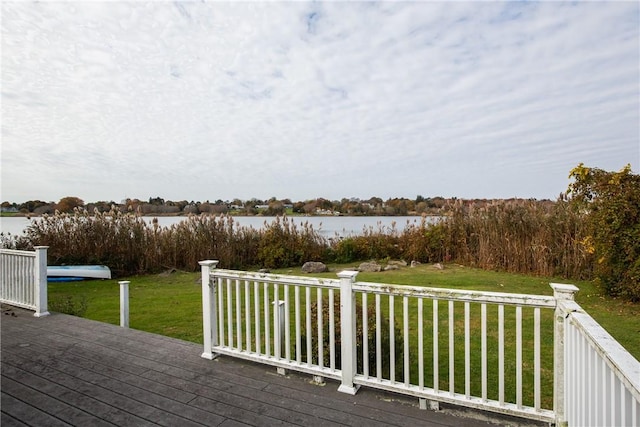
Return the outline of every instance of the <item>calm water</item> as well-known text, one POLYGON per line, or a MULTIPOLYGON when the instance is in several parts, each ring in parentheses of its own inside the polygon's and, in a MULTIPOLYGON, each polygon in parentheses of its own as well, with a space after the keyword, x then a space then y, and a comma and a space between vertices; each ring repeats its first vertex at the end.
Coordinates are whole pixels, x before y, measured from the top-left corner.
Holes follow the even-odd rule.
MULTIPOLYGON (((330 216, 324 217, 316 216, 312 217, 290 217, 297 226, 307 222, 326 237, 354 235, 361 234, 363 230, 372 227, 375 231, 380 227, 390 227, 394 225, 400 232, 409 224, 419 224, 421 220, 419 216, 371 217, 352 217, 346 216, 334 217, 330 216)), ((29 226, 30 220, 24 217, 1 217, 0 222, 0 231, 4 233, 20 234, 29 226)), ((257 229, 262 228, 266 222, 270 223, 274 221, 276 217, 248 217, 238 216, 233 218, 235 223, 241 226, 251 226, 257 229)), ((186 219, 186 217, 158 217, 159 226, 170 226, 186 219)), ((144 217, 150 223, 153 217, 144 217)), ((429 218, 433 220, 434 216, 429 218)))

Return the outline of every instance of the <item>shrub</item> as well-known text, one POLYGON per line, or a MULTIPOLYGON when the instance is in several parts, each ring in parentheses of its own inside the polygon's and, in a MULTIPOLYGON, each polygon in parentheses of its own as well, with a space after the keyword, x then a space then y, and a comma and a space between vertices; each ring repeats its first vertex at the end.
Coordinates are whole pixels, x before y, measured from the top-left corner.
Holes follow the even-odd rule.
POLYGON ((609 172, 595 168, 589 168, 581 164, 571 171, 570 177, 574 179, 568 190, 574 208, 585 216, 587 232, 582 244, 595 256, 594 271, 608 295, 624 297, 632 301, 640 301, 640 175, 632 174, 630 164, 618 172, 609 172))
MULTIPOLYGON (((357 372, 364 373, 363 349, 364 339, 368 339, 368 357, 369 375, 375 376, 377 371, 376 352, 376 323, 375 308, 371 303, 367 307, 367 330, 365 336, 362 320, 362 306, 361 299, 356 299, 356 328, 357 372)), ((391 338, 389 321, 388 317, 381 315, 381 343, 382 377, 389 378, 390 372, 390 358, 391 338)), ((323 366, 330 366, 329 302, 325 296, 322 300, 323 344, 323 366)), ((341 333, 340 300, 338 295, 334 299, 335 331, 335 365, 338 370, 341 366, 341 333)), ((396 322, 394 322, 395 370, 396 377, 401 377, 403 373, 403 336, 396 322)), ((318 363, 318 354, 319 340, 317 336, 312 340, 312 363, 318 363)), ((311 306, 311 325, 317 325, 318 319, 318 302, 311 306)), ((306 336, 303 332, 301 340, 303 344, 302 352, 304 360, 306 360, 306 336)))

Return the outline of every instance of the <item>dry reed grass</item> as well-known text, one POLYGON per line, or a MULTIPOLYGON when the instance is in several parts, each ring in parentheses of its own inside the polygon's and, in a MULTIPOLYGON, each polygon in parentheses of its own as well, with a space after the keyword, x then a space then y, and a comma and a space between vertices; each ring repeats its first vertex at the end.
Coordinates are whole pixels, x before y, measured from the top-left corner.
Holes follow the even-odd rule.
POLYGON ((258 267, 275 268, 299 265, 307 261, 344 262, 367 260, 400 259, 423 262, 454 262, 486 269, 569 278, 591 278, 593 258, 583 243, 586 235, 583 217, 566 202, 544 203, 526 200, 504 201, 482 205, 466 204, 459 200, 447 208, 447 215, 435 223, 422 219, 421 223, 408 223, 401 232, 396 226, 364 229, 361 235, 337 239, 326 239, 308 223, 298 226, 289 218, 281 217, 259 229, 237 225, 231 216, 195 215, 169 227, 160 227, 155 220, 149 223, 137 215, 114 210, 104 213, 76 209, 73 214, 57 213, 34 220, 27 230, 25 237, 0 242, 5 247, 27 249, 37 245, 49 245, 49 263, 53 265, 64 264, 106 264, 117 276, 157 272, 173 268, 188 271, 198 270, 198 261, 205 259, 218 259, 223 268, 245 269, 258 267))

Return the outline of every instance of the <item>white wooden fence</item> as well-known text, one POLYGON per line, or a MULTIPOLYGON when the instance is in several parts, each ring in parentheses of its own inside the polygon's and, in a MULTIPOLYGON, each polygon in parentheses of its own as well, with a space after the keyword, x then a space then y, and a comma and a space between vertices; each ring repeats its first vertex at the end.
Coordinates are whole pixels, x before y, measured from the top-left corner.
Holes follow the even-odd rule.
POLYGON ((640 426, 640 362, 628 353, 624 348, 575 302, 566 299, 559 302, 557 310, 557 320, 560 324, 559 334, 564 336, 564 369, 562 381, 564 385, 564 403, 559 405, 557 419, 571 426, 640 426))
POLYGON ((202 357, 212 359, 218 355, 228 355, 276 366, 280 372, 291 370, 312 374, 317 382, 329 377, 340 382, 339 391, 355 394, 360 386, 373 387, 419 397, 422 407, 444 402, 561 425, 638 426, 640 364, 572 301, 577 288, 571 285, 552 284, 554 297, 466 291, 356 282, 356 272, 347 271, 338 274, 339 279, 323 279, 215 269, 218 261, 202 261, 204 349, 202 357))
POLYGON ((36 311, 33 316, 40 317, 48 315, 47 306, 47 246, 37 246, 33 252, 4 249, 0 249, 0 302, 6 303, 36 311))

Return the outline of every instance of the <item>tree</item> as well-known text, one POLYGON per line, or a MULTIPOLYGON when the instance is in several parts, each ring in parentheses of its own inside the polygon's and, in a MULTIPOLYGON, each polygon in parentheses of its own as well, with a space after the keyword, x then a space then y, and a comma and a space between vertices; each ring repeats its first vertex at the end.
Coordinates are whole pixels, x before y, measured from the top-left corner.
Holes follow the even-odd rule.
POLYGON ((69 213, 73 211, 75 208, 84 207, 84 201, 77 197, 68 196, 61 199, 56 206, 56 209, 61 212, 65 212, 69 213))
POLYGON ((588 233, 583 242, 586 251, 594 255, 594 273, 601 282, 607 295, 624 297, 634 301, 640 301, 640 175, 632 174, 630 165, 626 166, 618 172, 610 172, 595 168, 586 167, 581 163, 569 173, 573 180, 567 192, 571 203, 585 215, 588 233))

